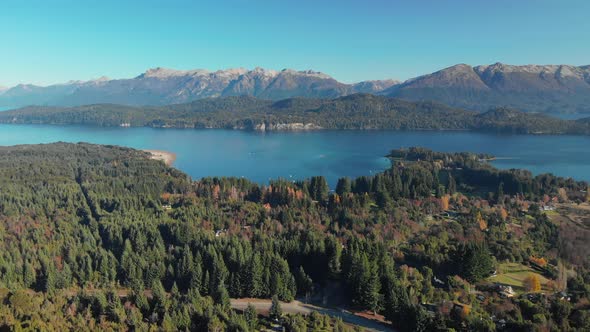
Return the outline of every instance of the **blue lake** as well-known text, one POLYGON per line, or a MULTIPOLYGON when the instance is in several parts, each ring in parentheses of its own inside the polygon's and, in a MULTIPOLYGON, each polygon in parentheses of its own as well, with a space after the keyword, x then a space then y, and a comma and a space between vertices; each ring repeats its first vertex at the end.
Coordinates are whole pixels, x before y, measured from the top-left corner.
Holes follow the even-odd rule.
POLYGON ((0 145, 34 144, 60 141, 71 142, 84 142, 119 145, 144 149, 166 150, 177 154, 176 166, 196 179, 205 176, 242 176, 264 184, 271 178, 300 179, 315 175, 325 175, 333 186, 339 177, 369 175, 387 168, 390 164, 384 156, 392 149, 401 147, 422 146, 441 151, 469 151, 490 153, 501 158, 493 163, 500 168, 523 168, 531 170, 534 174, 549 172, 559 175, 584 180, 590 180, 590 137, 578 136, 549 136, 501 135, 460 132, 421 131, 417 132, 389 131, 326 131, 265 133, 225 130, 164 129, 144 128, 109 128, 78 126, 25 125, 0 125, 0 145))

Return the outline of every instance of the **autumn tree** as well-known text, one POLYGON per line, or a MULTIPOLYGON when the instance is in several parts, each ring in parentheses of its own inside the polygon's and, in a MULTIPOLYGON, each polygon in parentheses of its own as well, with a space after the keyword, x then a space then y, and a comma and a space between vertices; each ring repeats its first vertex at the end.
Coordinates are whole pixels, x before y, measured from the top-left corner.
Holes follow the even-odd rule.
POLYGON ((539 292, 541 289, 541 285, 539 276, 536 274, 530 274, 529 276, 524 279, 523 283, 525 287, 526 290, 530 292, 539 292))
POLYGON ((445 211, 449 210, 450 200, 450 195, 443 195, 440 199, 441 204, 441 208, 444 212, 445 211))
POLYGON ((542 268, 545 268, 547 265, 548 264, 546 259, 542 257, 538 258, 533 256, 532 255, 529 259, 531 263, 532 263, 542 268))

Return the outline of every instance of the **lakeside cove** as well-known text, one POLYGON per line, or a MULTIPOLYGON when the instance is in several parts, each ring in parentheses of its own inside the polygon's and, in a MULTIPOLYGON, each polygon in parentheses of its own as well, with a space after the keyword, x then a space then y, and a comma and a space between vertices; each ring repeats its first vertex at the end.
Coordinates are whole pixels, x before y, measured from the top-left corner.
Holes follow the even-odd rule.
POLYGON ((355 177, 374 174, 390 167, 390 161, 385 157, 394 148, 422 146, 438 151, 468 151, 496 156, 490 164, 502 169, 520 168, 530 170, 533 174, 550 173, 579 180, 590 180, 590 137, 561 135, 518 135, 441 131, 381 131, 327 130, 292 132, 256 132, 216 129, 176 129, 100 127, 69 125, 0 125, 0 145, 4 146, 58 142, 84 142, 124 146, 145 150, 165 152, 175 155, 173 165, 195 179, 210 176, 226 176, 243 177, 265 185, 269 179, 283 178, 292 181, 319 175, 326 177, 330 186, 334 187, 339 177, 355 177))

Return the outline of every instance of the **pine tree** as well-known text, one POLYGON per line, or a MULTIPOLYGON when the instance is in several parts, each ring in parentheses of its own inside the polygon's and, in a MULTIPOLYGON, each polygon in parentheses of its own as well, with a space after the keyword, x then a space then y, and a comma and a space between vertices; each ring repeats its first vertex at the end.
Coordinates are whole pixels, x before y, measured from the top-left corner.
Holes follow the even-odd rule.
POLYGON ((44 274, 43 291, 49 294, 53 294, 55 292, 56 286, 56 275, 54 269, 51 267, 45 269, 44 274))
POLYGON ((28 288, 32 286, 36 281, 36 275, 35 270, 30 262, 27 261, 24 266, 23 273, 23 281, 25 288, 28 288))
POLYGON ((107 298, 105 294, 102 290, 98 290, 94 295, 93 300, 93 310, 97 316, 107 314, 108 302, 107 298))
POLYGON ((210 277, 209 270, 206 270, 204 279, 201 285, 201 291, 206 295, 211 294, 209 293, 210 277))
POLYGON ((107 307, 107 314, 110 320, 114 322, 119 323, 124 322, 126 318, 125 316, 125 312, 121 303, 119 296, 113 291, 109 291, 107 295, 108 306, 107 307))
POLYGON ((394 172, 393 176, 393 180, 390 189, 392 193, 392 197, 395 199, 399 198, 401 194, 403 189, 403 185, 401 177, 399 173, 400 172, 394 172))
POLYGON ((297 274, 297 288, 300 294, 302 294, 306 296, 313 291, 313 282, 311 278, 305 273, 303 266, 300 266, 300 267, 297 274))
POLYGON ((159 280, 155 280, 152 286, 152 290, 154 305, 154 311, 165 312, 167 311, 169 302, 168 301, 167 295, 162 284, 159 280))
POLYGON ((240 277, 238 273, 232 273, 230 274, 229 283, 229 291, 231 296, 235 298, 243 297, 242 296, 242 287, 240 277))
POLYGON ((249 264, 247 276, 246 280, 247 290, 248 296, 255 298, 264 295, 263 284, 263 268, 259 254, 255 253, 252 257, 249 264))
POLYGON ((194 259, 191 251, 187 244, 185 245, 182 252, 182 256, 178 265, 177 277, 180 282, 181 289, 186 289, 190 286, 191 278, 194 272, 194 259))
POLYGON ((168 313, 166 312, 163 317, 161 328, 162 328, 162 331, 169 332, 175 331, 177 330, 177 326, 176 325, 168 313))
POLYGON ((368 309, 376 313, 379 306, 380 290, 380 283, 378 271, 376 264, 372 262, 365 261, 366 257, 364 255, 363 262, 363 270, 361 278, 361 297, 360 301, 363 306, 368 309))
POLYGON ((221 304, 224 308, 228 309, 230 306, 230 298, 227 290, 224 284, 219 284, 216 290, 213 295, 214 300, 216 304, 221 304))
POLYGON ((132 288, 132 297, 135 304, 143 313, 148 313, 150 308, 148 300, 144 292, 143 285, 140 286, 132 288))
POLYGON ((469 243, 469 244, 461 246, 456 254, 456 258, 455 258, 462 276, 470 282, 474 283, 488 277, 494 270, 494 263, 493 258, 486 246, 481 244, 469 243))
POLYGON ((503 201, 504 195, 504 182, 500 182, 496 195, 496 201, 497 203, 501 203, 503 201))
POLYGON ((281 305, 279 299, 277 295, 273 295, 272 300, 271 306, 269 312, 269 317, 272 319, 276 320, 280 320, 282 316, 282 310, 281 305))
POLYGON ((451 173, 448 173, 448 193, 451 195, 455 194, 456 190, 457 190, 456 186, 456 182, 454 178, 451 173))
POLYGON ((194 288, 198 289, 202 291, 203 289, 203 277, 202 260, 200 254, 195 255, 195 263, 193 264, 193 268, 194 272, 190 276, 189 288, 194 288))
POLYGON ((141 329, 142 331, 141 326, 143 323, 143 316, 139 309, 137 308, 136 308, 129 307, 125 308, 125 314, 126 318, 125 322, 130 328, 130 330, 140 331, 141 329))
POLYGON ((323 176, 316 176, 311 178, 309 187, 309 191, 311 198, 319 202, 323 202, 327 201, 329 192, 329 187, 326 180, 323 176))
POLYGON ((175 281, 170 291, 170 306, 173 308, 177 307, 181 300, 181 296, 177 285, 175 281))
POLYGON ((255 307, 250 303, 248 303, 248 305, 244 312, 244 316, 247 322, 250 329, 255 330, 258 324, 258 314, 255 307))
POLYGON ((412 305, 406 310, 407 316, 404 322, 403 326, 405 331, 421 332, 425 332, 429 330, 429 318, 426 310, 419 305, 412 305))
POLYGON ((125 242, 123 252, 121 256, 120 263, 122 273, 121 273, 124 278, 124 282, 130 284, 131 281, 138 278, 138 274, 137 271, 135 254, 130 242, 128 238, 125 242))
POLYGON ((340 196, 342 196, 346 193, 352 192, 351 191, 351 182, 350 178, 346 177, 342 178, 338 180, 335 192, 340 196))
POLYGON ((325 243, 326 256, 328 257, 328 265, 329 273, 331 278, 338 278, 341 272, 341 266, 342 246, 338 240, 334 236, 330 236, 326 238, 325 243))

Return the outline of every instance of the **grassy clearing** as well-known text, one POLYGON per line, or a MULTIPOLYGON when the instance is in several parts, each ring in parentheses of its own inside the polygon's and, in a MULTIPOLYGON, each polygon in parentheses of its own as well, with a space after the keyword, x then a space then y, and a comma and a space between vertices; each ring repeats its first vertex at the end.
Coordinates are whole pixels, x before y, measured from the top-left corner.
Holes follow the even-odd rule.
POLYGON ((546 290, 546 285, 550 280, 546 278, 530 267, 517 263, 501 263, 498 268, 498 274, 494 276, 487 279, 491 282, 512 286, 515 292, 526 292, 524 285, 524 281, 529 275, 533 274, 538 276, 542 287, 542 289, 546 290))

